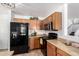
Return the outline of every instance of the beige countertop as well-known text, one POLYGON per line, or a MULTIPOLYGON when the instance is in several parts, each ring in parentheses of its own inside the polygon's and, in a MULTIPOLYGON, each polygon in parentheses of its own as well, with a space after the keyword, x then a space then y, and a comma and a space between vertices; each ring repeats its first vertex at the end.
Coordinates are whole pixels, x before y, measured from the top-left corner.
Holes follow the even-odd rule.
POLYGON ((68 36, 58 36, 58 37, 63 39, 68 40, 79 43, 79 37, 77 36, 70 36, 66 35, 68 36))
POLYGON ((68 46, 63 43, 59 40, 58 39, 56 40, 48 40, 46 41, 52 44, 63 51, 64 51, 70 55, 73 56, 79 56, 79 48, 71 47, 73 46, 68 46))
POLYGON ((39 37, 43 37, 39 35, 35 35, 37 36, 29 36, 29 38, 39 37))

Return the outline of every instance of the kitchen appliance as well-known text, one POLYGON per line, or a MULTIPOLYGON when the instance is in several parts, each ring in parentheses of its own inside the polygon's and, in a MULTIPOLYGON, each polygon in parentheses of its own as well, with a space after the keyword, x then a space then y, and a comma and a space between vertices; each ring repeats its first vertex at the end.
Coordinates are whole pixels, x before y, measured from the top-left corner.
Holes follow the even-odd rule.
POLYGON ((27 23, 23 23, 11 22, 10 25, 10 49, 11 51, 14 50, 14 53, 23 53, 28 52, 28 28, 29 24, 27 23))
POLYGON ((44 36, 43 38, 42 36, 42 41, 41 50, 44 56, 47 56, 47 40, 48 38, 44 36))
POLYGON ((57 39, 58 36, 57 33, 48 33, 48 39, 57 39))
POLYGON ((47 34, 45 37, 45 34, 42 38, 42 40, 43 44, 41 46, 41 50, 44 55, 47 56, 47 40, 50 40, 57 39, 58 36, 57 33, 48 33, 48 37, 47 34))
POLYGON ((53 29, 53 23, 51 22, 47 23, 44 25, 44 30, 48 30, 52 31, 53 29))

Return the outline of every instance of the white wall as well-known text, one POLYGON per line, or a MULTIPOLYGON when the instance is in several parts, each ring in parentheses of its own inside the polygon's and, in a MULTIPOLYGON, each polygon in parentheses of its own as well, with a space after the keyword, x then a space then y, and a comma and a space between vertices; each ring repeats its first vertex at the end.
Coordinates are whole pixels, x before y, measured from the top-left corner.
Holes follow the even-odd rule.
MULTIPOLYGON (((31 16, 29 16, 25 15, 27 16, 15 14, 14 17, 14 18, 18 18, 29 19, 31 16)), ((43 17, 39 17, 38 16, 39 20, 43 20, 45 18, 43 17)), ((32 16, 32 17, 33 17, 34 16, 32 16)))
POLYGON ((69 19, 74 18, 79 18, 79 3, 69 3, 68 6, 68 17, 69 19))
POLYGON ((11 10, 3 7, 3 6, 0 5, 0 49, 8 49, 9 48, 9 44, 10 42, 9 43, 10 39, 10 26, 11 14, 11 10))

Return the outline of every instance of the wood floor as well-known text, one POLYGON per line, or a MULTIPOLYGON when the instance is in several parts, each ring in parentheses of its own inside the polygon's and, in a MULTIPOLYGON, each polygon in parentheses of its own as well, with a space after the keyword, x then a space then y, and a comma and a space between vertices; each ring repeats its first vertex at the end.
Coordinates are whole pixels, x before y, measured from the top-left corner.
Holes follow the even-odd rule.
POLYGON ((37 50, 32 50, 27 53, 17 54, 12 56, 43 56, 43 55, 40 49, 35 49, 37 50))

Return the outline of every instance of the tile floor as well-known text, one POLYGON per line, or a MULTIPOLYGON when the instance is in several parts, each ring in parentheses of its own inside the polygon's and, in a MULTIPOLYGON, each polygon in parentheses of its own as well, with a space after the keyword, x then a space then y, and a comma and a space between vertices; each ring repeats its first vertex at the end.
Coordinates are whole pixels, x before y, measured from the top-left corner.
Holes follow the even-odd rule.
POLYGON ((17 54, 12 56, 43 56, 43 55, 40 49, 36 49, 38 50, 33 50, 29 51, 29 53, 17 54))

